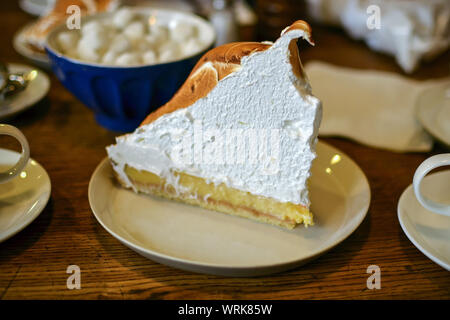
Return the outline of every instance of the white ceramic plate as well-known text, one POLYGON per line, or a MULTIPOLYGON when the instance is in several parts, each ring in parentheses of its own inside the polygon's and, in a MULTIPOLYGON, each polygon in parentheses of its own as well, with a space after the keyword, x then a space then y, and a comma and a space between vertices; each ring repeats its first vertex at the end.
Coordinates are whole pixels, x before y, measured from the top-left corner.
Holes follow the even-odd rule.
POLYGON ((278 272, 299 266, 322 254, 348 237, 359 225, 366 215, 370 201, 370 190, 368 182, 362 170, 347 156, 338 150, 326 144, 319 142, 317 148, 318 157, 314 163, 310 185, 312 210, 315 215, 315 225, 306 229, 300 225, 292 231, 238 217, 232 216, 133 192, 122 188, 114 181, 112 169, 107 158, 103 160, 92 175, 89 187, 89 201, 95 217, 104 228, 122 243, 147 258, 174 267, 195 272, 231 276, 254 276, 278 272))
MULTIPOLYGON (((398 216, 402 229, 413 244, 430 259, 450 272, 450 217, 443 216, 429 211, 420 205, 414 193, 412 185, 409 185, 399 199, 398 208, 398 216)), ((429 198, 438 202, 450 204, 450 171, 448 170, 431 174, 425 177, 421 185, 421 189, 424 195, 429 198)))
MULTIPOLYGON (((27 226, 40 214, 47 204, 51 191, 51 185, 49 177, 44 168, 34 160, 30 159, 26 167, 20 174, 10 181, 5 183, 0 183, 0 242, 4 241, 19 232, 27 226)), ((3 171, 16 163, 21 154, 5 149, 0 149, 0 170, 3 171)))
POLYGON ((36 69, 37 74, 35 78, 31 80, 26 89, 4 100, 0 100, 0 119, 7 118, 25 110, 39 101, 47 94, 50 87, 50 81, 47 75, 42 71, 26 65, 16 64, 8 64, 8 67, 11 72, 29 72, 36 69))
POLYGON ((450 82, 440 85, 431 87, 423 91, 419 97, 417 103, 417 118, 425 129, 438 140, 450 147, 450 82))
POLYGON ((45 14, 52 8, 55 1, 56 0, 20 0, 19 4, 22 9, 23 10, 28 13, 32 15, 39 16, 41 16, 45 14))
POLYGON ((24 35, 26 31, 34 22, 31 22, 20 29, 15 33, 13 40, 13 47, 19 54, 28 59, 35 64, 40 67, 46 70, 50 70, 51 66, 50 61, 45 52, 38 52, 30 48, 27 41, 25 39, 24 35))

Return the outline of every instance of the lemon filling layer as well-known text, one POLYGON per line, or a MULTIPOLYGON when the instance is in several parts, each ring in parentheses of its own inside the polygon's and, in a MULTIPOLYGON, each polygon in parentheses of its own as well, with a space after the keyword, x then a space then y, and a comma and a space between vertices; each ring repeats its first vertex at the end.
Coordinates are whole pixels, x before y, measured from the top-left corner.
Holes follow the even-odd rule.
POLYGON ((153 173, 143 170, 141 171, 129 166, 125 166, 125 173, 139 191, 176 200, 214 210, 244 217, 289 228, 293 228, 298 224, 302 223, 306 226, 314 224, 312 215, 307 208, 301 205, 288 202, 280 202, 266 197, 254 195, 248 192, 228 187, 224 184, 216 185, 212 183, 207 183, 204 179, 180 172, 173 173, 176 182, 176 186, 169 183, 164 179, 153 173))

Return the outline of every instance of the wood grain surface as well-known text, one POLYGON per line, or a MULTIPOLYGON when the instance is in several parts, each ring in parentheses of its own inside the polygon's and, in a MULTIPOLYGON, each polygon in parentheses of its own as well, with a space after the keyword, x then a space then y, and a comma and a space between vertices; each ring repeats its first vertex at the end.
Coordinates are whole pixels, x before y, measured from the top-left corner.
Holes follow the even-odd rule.
MULTIPOLYGON (((33 223, 17 235, 0 244, 0 299, 255 299, 429 299, 450 299, 450 274, 423 255, 404 235, 397 218, 397 202, 402 192, 411 182, 416 167, 429 155, 446 151, 438 145, 428 154, 413 153, 403 154, 369 148, 344 139, 323 139, 346 153, 359 164, 368 177, 372 193, 372 200, 366 220, 351 236, 333 250, 314 261, 295 270, 271 276, 255 278, 229 278, 197 274, 178 270, 152 262, 128 249, 111 236, 98 224, 90 210, 87 193, 89 180, 95 168, 105 156, 105 146, 112 143, 116 133, 108 131, 95 123, 92 113, 60 84, 51 74, 51 88, 47 97, 32 108, 7 122, 20 128, 29 140, 32 157, 42 164, 48 172, 52 183, 52 195, 47 207, 33 223), (73 264, 81 267, 81 290, 66 289, 66 267, 73 264), (381 290, 367 290, 367 266, 377 264, 381 269, 381 290)), ((370 51, 363 43, 350 40, 341 30, 315 27, 313 32, 316 43, 315 49, 302 46, 301 56, 303 61, 318 59, 340 65, 364 69, 386 70, 401 73, 393 58, 370 51)), ((16 1, 0 1, 0 28, 2 35, 0 59, 9 62, 26 62, 11 46, 13 35, 21 26, 34 18, 19 10, 16 1)), ((411 77, 425 79, 449 76, 450 52, 424 65, 411 77)), ((13 147, 12 141, 2 139, 2 147, 13 147)))

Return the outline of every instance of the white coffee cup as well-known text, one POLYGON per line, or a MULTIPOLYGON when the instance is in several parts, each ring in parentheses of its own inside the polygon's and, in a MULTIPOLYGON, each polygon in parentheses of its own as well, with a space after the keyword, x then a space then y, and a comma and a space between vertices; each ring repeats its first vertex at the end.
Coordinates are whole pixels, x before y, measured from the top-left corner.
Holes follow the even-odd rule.
MULTIPOLYGON (((420 185, 424 177, 432 170, 439 167, 450 165, 450 153, 446 153, 433 156, 425 160, 416 170, 413 180, 413 184, 414 190, 416 197, 421 205, 427 209, 433 212, 446 216, 450 216, 450 205, 446 204, 439 203, 431 200, 427 198, 421 193, 420 189, 420 185)), ((450 189, 448 195, 450 199, 450 189)))
POLYGON ((27 140, 21 131, 15 127, 10 125, 4 124, 0 124, 0 135, 8 135, 13 137, 18 140, 21 145, 22 150, 21 155, 17 163, 5 172, 0 172, 0 183, 6 182, 10 180, 20 173, 21 173, 24 168, 27 164, 29 159, 30 153, 29 145, 27 140))

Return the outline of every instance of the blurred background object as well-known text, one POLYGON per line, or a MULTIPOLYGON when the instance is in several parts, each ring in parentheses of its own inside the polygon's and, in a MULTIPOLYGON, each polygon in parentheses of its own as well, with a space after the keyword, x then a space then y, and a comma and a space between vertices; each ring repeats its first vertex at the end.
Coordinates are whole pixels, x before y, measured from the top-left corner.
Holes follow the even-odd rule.
POLYGON ((426 81, 413 81, 407 77, 390 72, 347 68, 317 61, 306 63, 305 69, 315 94, 319 97, 325 107, 319 133, 321 137, 332 136, 345 137, 369 146, 399 152, 430 152, 433 146, 433 140, 416 118, 416 101, 423 91, 432 88, 441 88, 444 84, 449 85, 449 81, 430 80, 426 81))
POLYGON ((252 41, 255 37, 255 27, 257 20, 257 16, 250 2, 246 0, 122 0, 122 4, 128 6, 145 6, 178 10, 192 12, 210 20, 216 29, 217 37, 216 45, 236 41, 252 41))
POLYGON ((307 15, 306 4, 304 0, 281 0, 277 1, 267 0, 256 0, 256 10, 258 17, 257 34, 258 40, 262 41, 267 40, 273 41, 279 37, 281 31, 287 26, 299 19, 307 20, 307 15))
POLYGON ((183 83, 201 56, 214 45, 215 33, 212 23, 188 12, 157 8, 123 7, 117 11, 86 16, 81 19, 81 30, 68 30, 64 24, 52 29, 48 36, 46 48, 54 73, 66 88, 85 105, 94 111, 95 117, 99 124, 111 130, 126 132, 134 130, 150 112, 167 102, 183 83), (73 52, 73 47, 79 50, 73 52))
POLYGON ((4 63, 2 62, 0 67, 2 82, 0 93, 0 120, 2 121, 11 119, 16 115, 31 107, 44 98, 50 88, 50 80, 45 73, 31 66, 14 63, 4 63))
POLYGON ((53 7, 56 0, 20 0, 19 2, 20 8, 31 15, 40 16, 47 14, 53 7))
MULTIPOLYGON (((448 50, 450 43, 450 0, 280 0, 276 1, 266 0, 59 0, 55 1, 55 8, 48 15, 31 24, 36 25, 52 18, 52 14, 56 11, 62 20, 66 15, 65 10, 55 10, 63 4, 86 1, 112 3, 118 3, 122 6, 160 8, 193 13, 209 20, 216 31, 216 39, 215 46, 236 41, 275 40, 283 29, 299 18, 312 24, 317 44, 313 54, 309 49, 302 50, 302 57, 307 64, 312 60, 326 61, 336 65, 368 69, 391 69, 390 65, 394 66, 397 73, 411 73, 418 69, 421 61, 428 61, 447 51, 441 58, 441 74, 448 76, 450 72, 448 61, 448 50)), ((24 37, 15 37, 24 41, 22 46, 15 44, 16 49, 30 48, 30 35, 23 32, 24 37)), ((176 38, 180 46, 185 49, 187 40, 185 34, 176 38)), ((26 55, 24 50, 18 50, 38 64, 38 52, 26 55)), ((407 107, 412 124, 415 120, 412 107, 407 107)), ((52 0, 28 0, 32 2, 46 2, 52 0)), ((417 72, 409 78, 415 78, 421 72, 417 72)), ((364 70, 368 76, 372 71, 364 70)), ((329 67, 331 74, 336 71, 329 67)), ((326 127, 326 119, 321 126, 326 127)), ((345 119, 350 115, 342 114, 345 119)), ((41 42, 44 36, 40 32, 41 42)), ((428 76, 436 77, 432 72, 428 76)), ((316 91, 320 90, 320 86, 316 86, 316 91)), ((379 88, 376 83, 373 88, 379 88)), ((355 86, 349 86, 353 91, 355 86)), ((407 106, 413 106, 411 101, 407 106)), ((47 65, 49 60, 45 57, 47 65)), ((382 104, 381 100, 376 101, 382 104)))
POLYGON ((209 15, 209 18, 215 29, 217 35, 216 42, 216 46, 231 42, 235 42, 239 40, 238 37, 237 24, 233 8, 234 1, 230 0, 212 0, 212 9, 209 15))
POLYGON ((210 20, 215 27, 217 35, 217 40, 216 45, 236 41, 254 41, 255 27, 257 20, 257 16, 253 9, 246 0, 195 0, 194 2, 196 6, 196 13, 210 20))
POLYGON ((328 24, 342 26, 350 36, 356 39, 364 40, 371 49, 392 55, 396 58, 397 62, 406 73, 411 73, 417 68, 421 60, 430 60, 448 49, 450 45, 450 0, 444 0, 307 0, 309 13, 317 21, 328 24), (379 14, 380 26, 372 28, 369 24, 371 16, 379 14))
POLYGON ((36 65, 45 69, 49 69, 49 61, 44 49, 47 36, 52 29, 57 26, 64 23, 70 15, 67 11, 68 7, 74 5, 78 6, 81 15, 89 15, 97 12, 110 11, 116 10, 121 3, 120 0, 56 0, 46 2, 49 7, 43 11, 44 14, 37 19, 23 26, 15 34, 13 40, 13 45, 16 51, 23 56, 36 65))
POLYGON ((121 3, 125 6, 146 6, 160 8, 190 12, 196 11, 195 1, 179 0, 122 0, 121 3))
POLYGON ((85 0, 58 0, 46 16, 40 17, 37 21, 24 31, 24 37, 30 47, 36 51, 40 52, 44 52, 44 49, 46 38, 50 31, 55 27, 65 22, 68 16, 67 8, 72 5, 78 6, 81 15, 91 15, 100 12, 115 10, 120 4, 120 0, 105 0, 101 1, 97 0, 90 3, 85 0))

